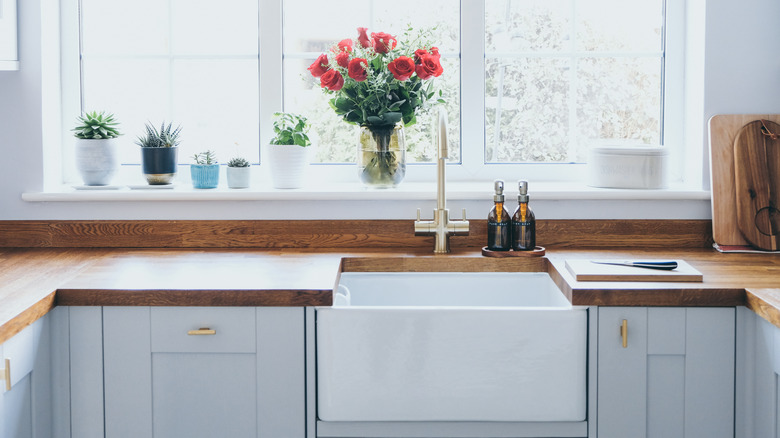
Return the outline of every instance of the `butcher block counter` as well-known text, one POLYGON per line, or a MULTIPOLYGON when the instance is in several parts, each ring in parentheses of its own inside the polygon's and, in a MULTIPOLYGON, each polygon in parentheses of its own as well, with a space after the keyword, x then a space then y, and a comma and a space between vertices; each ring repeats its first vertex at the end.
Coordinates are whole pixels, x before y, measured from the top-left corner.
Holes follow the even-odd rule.
POLYGON ((573 305, 618 306, 746 306, 780 327, 780 258, 772 254, 723 254, 711 249, 698 248, 677 250, 593 249, 548 249, 545 257, 488 258, 476 248, 466 248, 447 255, 434 255, 427 250, 409 249, 348 250, 306 249, 130 249, 104 248, 0 248, 0 344, 58 305, 89 306, 327 306, 332 303, 332 292, 342 271, 547 271, 573 305), (685 261, 703 274, 703 282, 577 282, 565 268, 566 259, 609 259, 673 259, 685 261))

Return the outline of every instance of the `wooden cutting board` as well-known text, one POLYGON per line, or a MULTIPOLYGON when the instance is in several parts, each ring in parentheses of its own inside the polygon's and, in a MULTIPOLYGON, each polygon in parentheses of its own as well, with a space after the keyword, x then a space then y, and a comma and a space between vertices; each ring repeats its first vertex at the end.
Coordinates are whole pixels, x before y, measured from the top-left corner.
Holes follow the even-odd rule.
POLYGON ((777 209, 780 189, 780 125, 767 120, 758 120, 748 123, 736 133, 734 144, 734 160, 737 225, 744 238, 755 247, 766 250, 777 250, 780 227, 780 213, 777 209))
POLYGON ((640 268, 628 266, 596 264, 586 259, 572 259, 565 262, 567 268, 576 281, 605 281, 628 282, 703 282, 703 275, 697 270, 683 260, 677 260, 678 268, 669 271, 640 268))
POLYGON ((749 243, 742 235, 737 225, 734 167, 734 141, 737 133, 742 127, 751 122, 763 119, 780 124, 780 114, 724 114, 713 116, 709 121, 710 171, 712 196, 712 205, 713 237, 715 242, 721 245, 748 245, 749 243))

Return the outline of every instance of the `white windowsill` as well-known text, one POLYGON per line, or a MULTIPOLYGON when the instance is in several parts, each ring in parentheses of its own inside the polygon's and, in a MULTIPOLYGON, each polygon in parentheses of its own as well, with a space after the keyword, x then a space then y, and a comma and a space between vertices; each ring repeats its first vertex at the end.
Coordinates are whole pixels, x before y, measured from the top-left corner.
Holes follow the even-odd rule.
MULTIPOLYGON (((335 183, 317 187, 307 187, 300 189, 275 189, 268 187, 241 189, 231 189, 224 187, 213 189, 195 189, 188 183, 180 183, 171 189, 131 189, 125 186, 112 190, 77 190, 70 186, 63 186, 58 190, 22 193, 22 200, 30 202, 68 202, 181 201, 338 201, 385 200, 392 201, 415 200, 436 200, 436 183, 404 182, 396 189, 369 189, 361 187, 358 183, 335 183)), ((650 201, 667 200, 710 200, 710 191, 676 186, 658 190, 593 188, 580 183, 535 182, 531 188, 530 194, 534 200, 646 200, 650 201)), ((447 182, 445 198, 449 201, 480 201, 492 198, 492 182, 447 182)), ((517 191, 507 190, 506 197, 508 201, 515 200, 517 191)))

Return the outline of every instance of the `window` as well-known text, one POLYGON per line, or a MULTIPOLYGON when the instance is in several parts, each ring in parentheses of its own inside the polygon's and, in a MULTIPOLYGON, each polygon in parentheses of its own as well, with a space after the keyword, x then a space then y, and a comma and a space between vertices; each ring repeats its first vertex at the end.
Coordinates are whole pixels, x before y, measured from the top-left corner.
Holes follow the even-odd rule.
MULTIPOLYGON (((313 124, 318 170, 334 178, 349 180, 354 176, 348 163, 355 159, 356 127, 342 122, 330 111, 326 98, 306 69, 318 55, 340 39, 357 37, 357 26, 399 35, 407 28, 436 28, 445 74, 437 80, 445 95, 450 122, 451 179, 494 178, 564 180, 577 178, 576 163, 584 162, 588 145, 615 142, 634 144, 663 144, 669 140, 669 98, 663 94, 669 82, 680 75, 669 69, 667 45, 683 46, 683 41, 668 41, 666 25, 672 13, 665 9, 665 0, 463 0, 415 1, 313 2, 306 0, 226 0, 217 3, 197 0, 65 0, 63 9, 79 7, 79 31, 65 35, 66 44, 79 46, 79 68, 64 69, 64 83, 77 87, 77 100, 65 93, 63 122, 66 127, 81 109, 107 109, 120 117, 127 144, 142 132, 144 123, 168 121, 183 125, 182 164, 194 153, 214 149, 222 162, 237 154, 262 162, 260 143, 270 137, 270 113, 281 110, 304 113, 313 124)), ((412 164, 434 161, 430 117, 421 116, 415 126, 407 128, 408 158, 412 164)), ((429 166, 410 166, 406 180, 436 178, 429 166)), ((124 161, 137 164, 140 154, 133 147, 126 147, 124 161)))

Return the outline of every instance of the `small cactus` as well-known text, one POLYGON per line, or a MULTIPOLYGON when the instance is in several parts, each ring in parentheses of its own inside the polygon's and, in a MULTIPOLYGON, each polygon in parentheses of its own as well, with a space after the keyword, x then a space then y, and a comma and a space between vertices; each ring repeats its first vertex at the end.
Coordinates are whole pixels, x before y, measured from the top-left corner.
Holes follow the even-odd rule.
POLYGON ((207 151, 196 154, 194 154, 193 159, 195 162, 195 164, 202 165, 211 165, 218 164, 215 153, 211 150, 207 150, 207 151))
POLYGON ((73 129, 75 137, 82 139, 106 139, 118 137, 120 134, 117 129, 118 124, 115 120, 113 114, 109 113, 93 111, 87 112, 83 115, 78 117, 78 123, 80 124, 73 129))
POLYGON ((245 159, 241 157, 236 157, 231 159, 227 162, 227 166, 230 167, 249 167, 250 163, 245 159))
POLYGON ((142 147, 174 147, 178 145, 181 128, 180 126, 172 130, 172 124, 167 124, 167 127, 163 121, 159 131, 151 124, 147 123, 145 136, 139 136, 136 141, 136 144, 142 147))

